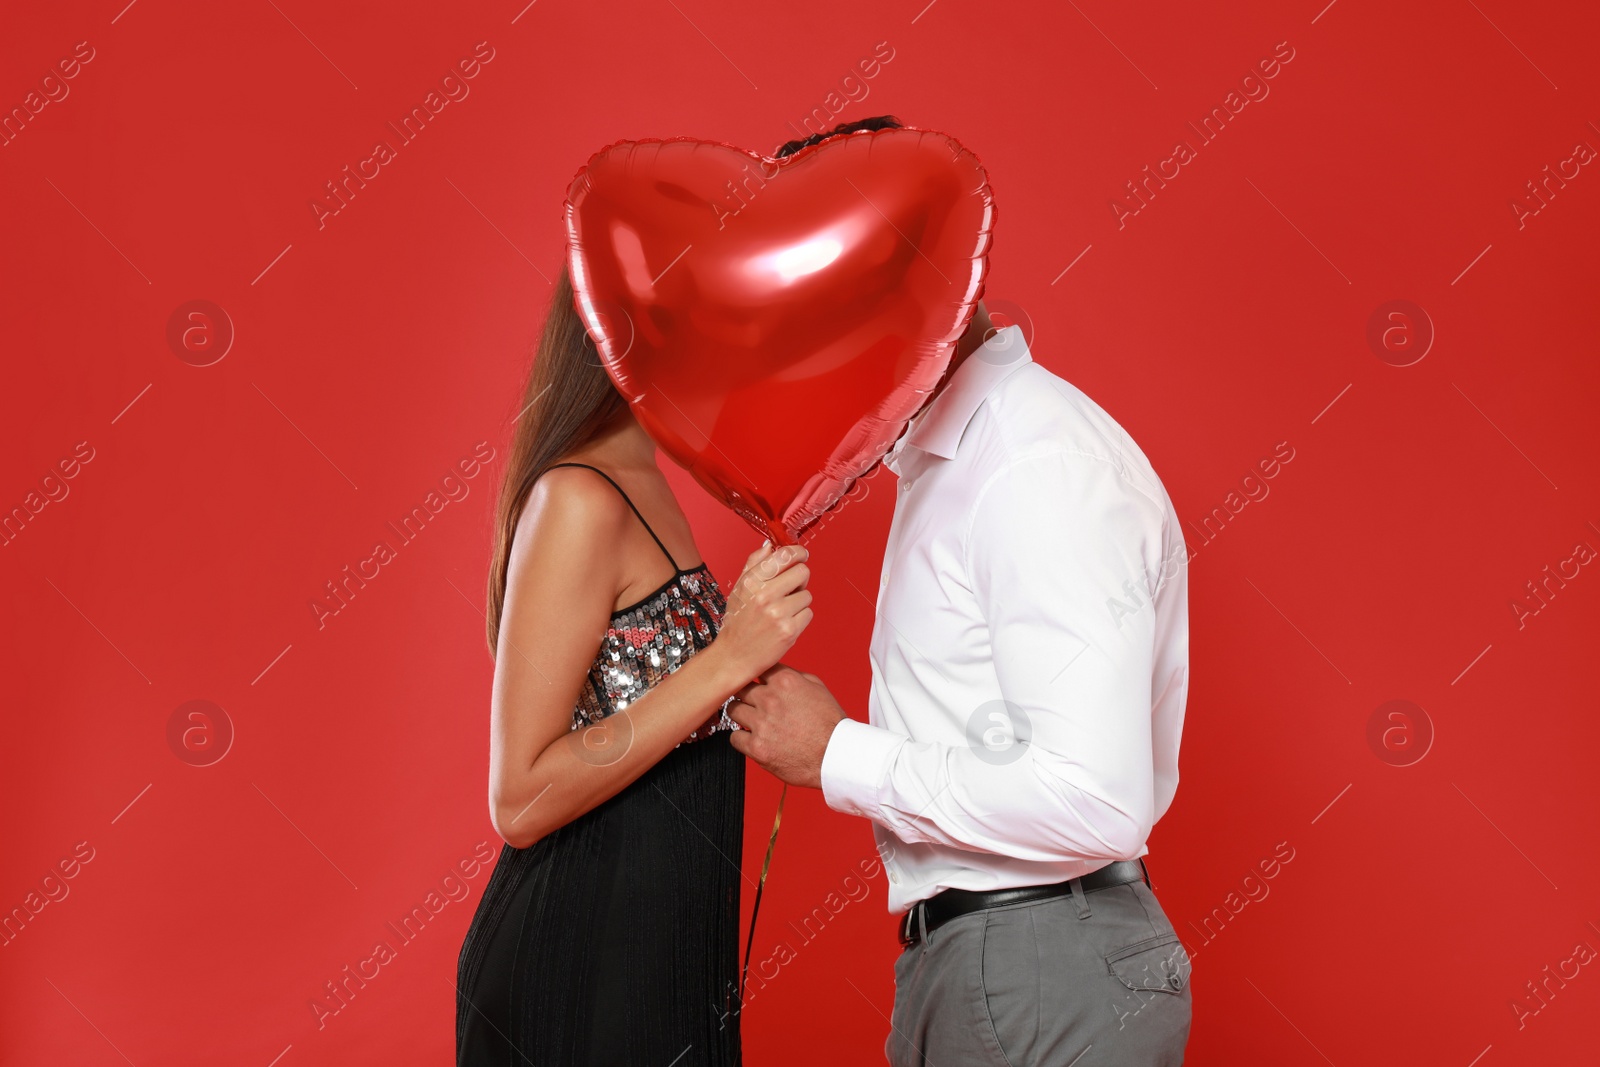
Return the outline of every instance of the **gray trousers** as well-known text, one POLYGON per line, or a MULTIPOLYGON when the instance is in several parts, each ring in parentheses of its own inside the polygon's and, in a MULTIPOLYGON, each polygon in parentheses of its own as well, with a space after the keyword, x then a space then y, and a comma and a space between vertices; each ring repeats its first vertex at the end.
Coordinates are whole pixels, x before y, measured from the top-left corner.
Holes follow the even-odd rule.
POLYGON ((1107 1067, 1177 1067, 1181 1062, 1191 1023, 1190 961, 1161 906, 1143 881, 1088 891, 1041 901, 1003 906, 954 918, 902 952, 895 966, 895 1000, 885 1052, 892 1067, 1107 1067))

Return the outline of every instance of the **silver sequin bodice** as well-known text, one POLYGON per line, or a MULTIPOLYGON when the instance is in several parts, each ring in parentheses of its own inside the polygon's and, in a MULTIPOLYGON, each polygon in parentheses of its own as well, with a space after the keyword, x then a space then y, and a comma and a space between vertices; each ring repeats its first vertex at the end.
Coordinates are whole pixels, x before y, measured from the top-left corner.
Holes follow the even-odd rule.
MULTIPOLYGON (((681 571, 665 585, 638 603, 613 615, 573 713, 572 730, 580 729, 626 708, 715 639, 727 604, 708 567, 704 564, 687 571, 681 571)), ((716 732, 738 728, 721 709, 685 739, 693 742, 716 732)))

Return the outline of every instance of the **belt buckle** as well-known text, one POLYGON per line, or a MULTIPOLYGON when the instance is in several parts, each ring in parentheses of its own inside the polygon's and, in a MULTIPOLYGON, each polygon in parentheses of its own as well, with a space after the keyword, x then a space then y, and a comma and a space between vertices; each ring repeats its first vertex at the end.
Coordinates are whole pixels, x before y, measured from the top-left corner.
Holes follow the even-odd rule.
POLYGON ((921 906, 921 902, 912 905, 902 918, 899 925, 898 933, 899 941, 903 949, 911 946, 916 941, 915 930, 915 920, 917 909, 921 906))

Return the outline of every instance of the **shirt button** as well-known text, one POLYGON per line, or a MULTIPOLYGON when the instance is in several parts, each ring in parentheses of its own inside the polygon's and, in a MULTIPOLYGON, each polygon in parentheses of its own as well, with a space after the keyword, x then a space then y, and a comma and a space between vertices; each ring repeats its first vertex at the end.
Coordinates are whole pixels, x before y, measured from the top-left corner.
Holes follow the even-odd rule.
POLYGON ((896 873, 892 869, 888 873, 889 881, 894 884, 899 884, 899 879, 896 873))

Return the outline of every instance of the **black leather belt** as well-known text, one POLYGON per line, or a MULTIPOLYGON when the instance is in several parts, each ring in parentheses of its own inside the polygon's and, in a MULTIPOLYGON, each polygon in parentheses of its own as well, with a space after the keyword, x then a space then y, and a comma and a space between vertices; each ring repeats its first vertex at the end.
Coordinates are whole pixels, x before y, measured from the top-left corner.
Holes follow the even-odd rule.
POLYGON ((1085 893, 1138 881, 1151 885, 1143 858, 1132 861, 1116 861, 1079 878, 1047 885, 1018 887, 982 892, 957 889, 947 889, 913 906, 900 920, 899 937, 902 946, 909 946, 917 942, 924 930, 929 932, 959 916, 1005 905, 1053 898, 1071 894, 1073 882, 1077 882, 1085 893))

